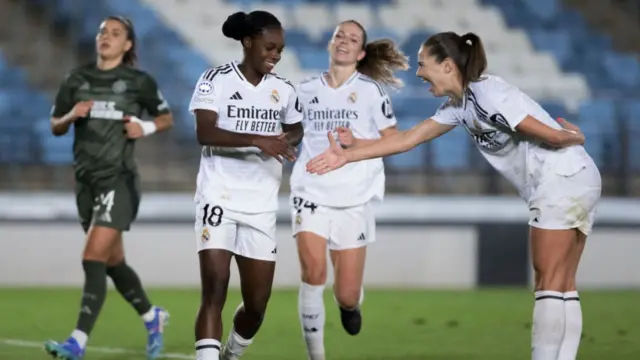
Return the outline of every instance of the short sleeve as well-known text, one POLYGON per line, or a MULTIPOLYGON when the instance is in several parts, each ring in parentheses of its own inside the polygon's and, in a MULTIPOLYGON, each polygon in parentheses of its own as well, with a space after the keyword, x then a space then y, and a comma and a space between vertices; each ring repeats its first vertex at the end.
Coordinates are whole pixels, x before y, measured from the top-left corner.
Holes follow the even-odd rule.
POLYGON ((197 83, 193 92, 189 107, 189 111, 202 110, 208 110, 218 112, 219 110, 219 97, 220 89, 217 89, 214 83, 214 78, 219 71, 215 69, 209 69, 202 74, 197 83))
POLYGON ((70 73, 65 77, 56 94, 53 106, 51 110, 51 117, 59 118, 65 115, 71 111, 75 105, 75 94, 80 82, 77 75, 70 73))
POLYGON ((446 100, 440 107, 437 112, 430 118, 440 124, 447 125, 455 126, 459 124, 459 119, 457 115, 457 111, 456 107, 452 104, 451 100, 446 100))
POLYGON ((492 116, 490 120, 502 126, 507 127, 515 131, 517 126, 529 115, 524 109, 522 96, 525 95, 518 89, 501 81, 492 80, 483 86, 486 96, 489 100, 497 112, 492 116))
POLYGON ((390 127, 397 126, 397 121, 393 109, 392 103, 390 97, 383 91, 376 91, 373 102, 372 115, 378 131, 381 131, 390 127))
POLYGON ((282 123, 289 125, 295 124, 301 122, 303 118, 303 110, 301 102, 300 103, 296 90, 292 89, 289 94, 286 112, 284 119, 281 120, 282 123))
POLYGON ((167 102, 164 98, 154 78, 146 74, 145 73, 141 86, 141 91, 140 102, 142 106, 151 116, 155 117, 170 113, 170 108, 167 102))

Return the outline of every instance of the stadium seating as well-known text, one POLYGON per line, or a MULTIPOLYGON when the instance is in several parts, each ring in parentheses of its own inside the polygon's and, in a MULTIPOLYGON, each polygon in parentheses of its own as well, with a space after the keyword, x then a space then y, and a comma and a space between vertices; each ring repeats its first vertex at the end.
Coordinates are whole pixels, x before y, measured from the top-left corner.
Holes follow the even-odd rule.
POLYGON ((37 161, 37 145, 33 143, 37 140, 33 130, 33 120, 49 112, 50 102, 43 93, 31 88, 27 81, 27 74, 21 69, 7 63, 1 50, 0 52, 0 164, 29 164, 37 161))
MULTIPOLYGON (((416 50, 429 35, 439 31, 476 32, 484 39, 490 64, 489 72, 502 76, 535 98, 555 117, 562 116, 579 123, 588 135, 588 150, 603 168, 616 169, 625 158, 634 169, 640 169, 638 156, 620 156, 625 147, 617 139, 623 130, 639 132, 640 105, 630 100, 640 95, 640 64, 636 57, 615 51, 608 36, 591 27, 577 11, 565 8, 559 0, 461 0, 453 1, 431 0, 258 0, 97 0, 78 9, 74 0, 28 0, 36 4, 55 3, 55 23, 69 24, 78 29, 77 40, 80 45, 93 42, 98 21, 112 13, 120 13, 134 19, 139 39, 141 66, 155 76, 173 108, 180 137, 193 138, 193 122, 186 108, 195 81, 204 68, 238 58, 241 54, 239 44, 221 35, 220 26, 229 14, 239 10, 264 9, 276 14, 287 28, 287 47, 277 71, 295 83, 327 66, 326 44, 336 23, 353 17, 367 27, 370 39, 389 37, 399 42, 415 67, 416 50)), ((395 156, 388 160, 390 167, 400 170, 417 170, 432 167, 443 170, 462 169, 471 165, 471 157, 464 153, 474 151, 469 142, 460 141, 464 131, 447 136, 421 151, 395 156)), ((400 128, 407 128, 433 113, 441 100, 431 98, 412 70, 400 75, 408 86, 401 91, 391 92, 400 128)), ((44 148, 55 147, 46 136, 37 136, 44 148)), ((14 82, 20 82, 20 72, 10 71, 7 76, 14 82)), ((0 92, 0 113, 6 112, 1 100, 14 95, 0 92)), ((639 151, 637 142, 627 142, 632 155, 639 151)), ((64 159, 46 157, 47 162, 64 163, 64 159)), ((35 126, 33 132, 38 135, 45 126, 35 126)))

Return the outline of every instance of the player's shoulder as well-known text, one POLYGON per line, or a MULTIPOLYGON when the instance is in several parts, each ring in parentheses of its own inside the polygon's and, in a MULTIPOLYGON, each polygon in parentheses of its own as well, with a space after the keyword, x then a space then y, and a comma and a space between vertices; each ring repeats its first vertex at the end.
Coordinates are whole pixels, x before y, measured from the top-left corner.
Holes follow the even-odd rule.
POLYGON ((446 98, 448 99, 444 100, 438 109, 438 112, 449 111, 454 111, 458 110, 462 108, 462 102, 458 100, 451 98, 446 98))
POLYGON ((296 88, 294 84, 286 78, 275 73, 270 73, 266 76, 268 76, 268 80, 273 82, 277 84, 283 85, 288 88, 295 92, 296 88))
POLYGON ((321 77, 324 74, 316 74, 318 75, 309 76, 303 79, 299 82, 298 87, 300 89, 308 89, 319 86, 322 86, 322 82, 321 77))
POLYGON ((206 69, 201 76, 201 81, 205 81, 212 82, 220 80, 232 75, 234 71, 234 67, 233 67, 232 63, 225 63, 220 65, 206 69))
POLYGON ((517 90, 517 88, 506 81, 501 77, 494 75, 484 74, 476 81, 470 83, 469 87, 472 91, 476 92, 492 93, 490 92, 494 91, 517 90))
POLYGON ((386 96, 386 92, 382 86, 377 81, 370 77, 360 73, 358 73, 354 80, 357 82, 357 86, 362 89, 365 89, 373 94, 377 94, 379 96, 386 96))

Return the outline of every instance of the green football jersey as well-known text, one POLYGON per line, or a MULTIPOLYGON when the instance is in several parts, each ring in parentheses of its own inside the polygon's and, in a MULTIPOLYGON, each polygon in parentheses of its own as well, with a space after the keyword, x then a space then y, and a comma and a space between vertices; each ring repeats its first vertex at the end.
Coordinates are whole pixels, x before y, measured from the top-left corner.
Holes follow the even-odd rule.
POLYGON ((79 119, 74 124, 75 134, 73 148, 76 179, 86 184, 99 185, 108 184, 123 174, 136 174, 136 166, 134 158, 135 141, 127 138, 123 118, 127 116, 141 116, 145 110, 152 117, 169 113, 170 109, 158 88, 156 81, 148 74, 140 70, 124 65, 106 71, 98 69, 95 62, 75 69, 68 74, 57 93, 51 116, 60 118, 71 111, 77 102, 93 100, 93 105, 88 117, 79 119))

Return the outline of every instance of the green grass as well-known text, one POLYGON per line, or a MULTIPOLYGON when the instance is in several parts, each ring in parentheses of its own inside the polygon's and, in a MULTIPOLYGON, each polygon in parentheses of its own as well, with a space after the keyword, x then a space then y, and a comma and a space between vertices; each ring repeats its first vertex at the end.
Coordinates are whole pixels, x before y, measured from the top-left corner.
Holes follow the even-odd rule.
MULTIPOLYGON (((363 333, 355 337, 348 336, 341 327, 338 313, 330 293, 326 293, 327 314, 326 343, 328 359, 401 360, 517 360, 530 358, 530 326, 533 294, 525 290, 485 290, 470 292, 436 291, 367 291, 364 309, 363 333)), ((581 292, 585 326, 579 360, 640 360, 640 292, 625 291, 593 292, 581 292)), ((64 339, 75 325, 80 293, 79 289, 0 289, 0 338, 42 342, 49 338, 64 339)), ((278 291, 273 295, 264 325, 244 358, 248 360, 273 359, 306 359, 297 314, 297 291, 278 291)), ((144 349, 145 335, 143 325, 132 309, 115 292, 110 292, 102 314, 92 336, 86 358, 90 360, 110 360, 145 359, 139 355, 91 352, 91 346, 122 348, 138 351, 144 349)), ((199 292, 195 290, 153 290, 149 292, 154 301, 168 309, 172 316, 167 332, 167 352, 193 354, 193 324, 199 301, 199 292)), ((0 348, 0 360, 48 359, 41 349, 2 344, 0 348)), ((234 291, 230 293, 225 313, 225 329, 229 328, 232 313, 239 301, 239 293, 234 291)))

